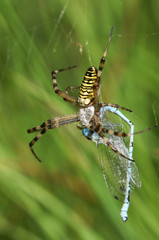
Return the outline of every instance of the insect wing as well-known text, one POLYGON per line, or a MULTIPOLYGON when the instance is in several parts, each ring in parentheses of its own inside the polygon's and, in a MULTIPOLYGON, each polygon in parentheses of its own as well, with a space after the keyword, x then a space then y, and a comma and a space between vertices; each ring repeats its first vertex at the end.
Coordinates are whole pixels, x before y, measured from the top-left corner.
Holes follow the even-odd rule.
POLYGON ((139 188, 141 188, 142 184, 142 182, 140 178, 138 170, 136 165, 135 162, 132 162, 132 169, 131 180, 133 184, 131 185, 135 185, 139 188))
MULTIPOLYGON (((114 152, 107 146, 101 143, 99 144, 98 145, 99 153, 99 157, 101 164, 104 179, 107 187, 110 192, 115 198, 115 199, 122 200, 124 199, 126 186, 126 182, 128 163, 127 159, 120 156, 114 152)), ((118 137, 113 137, 109 138, 110 143, 120 151, 118 143, 119 145, 118 137)), ((124 145, 122 143, 120 140, 120 147, 124 145)))

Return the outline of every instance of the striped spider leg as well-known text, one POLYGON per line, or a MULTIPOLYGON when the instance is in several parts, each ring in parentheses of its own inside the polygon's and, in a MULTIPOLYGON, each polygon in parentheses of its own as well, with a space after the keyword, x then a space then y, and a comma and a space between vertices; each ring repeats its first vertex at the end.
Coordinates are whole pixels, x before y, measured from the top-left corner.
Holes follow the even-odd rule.
POLYGON ((97 74, 97 80, 94 86, 94 105, 98 105, 99 101, 98 97, 100 92, 101 81, 101 77, 102 73, 106 58, 110 42, 111 42, 112 35, 113 31, 113 27, 112 26, 111 30, 107 44, 103 55, 101 59, 97 74))
POLYGON ((58 70, 56 70, 52 71, 52 74, 53 88, 56 94, 58 94, 60 96, 66 101, 73 104, 78 104, 78 101, 74 98, 68 94, 70 90, 80 88, 78 87, 68 87, 65 92, 62 91, 58 89, 56 77, 56 75, 60 72, 64 71, 69 70, 76 67, 77 66, 72 66, 70 67, 58 70))
MULTIPOLYGON (((27 130, 28 133, 32 133, 37 131, 41 131, 40 132, 29 144, 31 151, 36 158, 40 161, 41 161, 35 153, 33 149, 33 146, 39 139, 44 134, 50 129, 56 128, 63 125, 79 121, 78 115, 76 114, 74 115, 70 115, 63 117, 59 117, 51 119, 50 119, 46 121, 40 125, 33 128, 27 130)), ((70 90, 75 89, 80 87, 67 87, 66 91, 64 92, 58 89, 56 78, 57 73, 64 71, 69 70, 77 66, 72 66, 67 68, 52 71, 52 76, 53 88, 56 94, 57 94, 63 98, 66 101, 73 104, 77 104, 78 103, 77 100, 69 95, 68 94, 70 90)))
POLYGON ((28 133, 32 133, 35 132, 40 131, 40 132, 29 144, 31 151, 33 154, 37 159, 37 160, 41 162, 41 161, 35 153, 33 149, 33 146, 48 130, 52 129, 68 124, 79 121, 78 115, 76 114, 72 115, 70 115, 62 117, 55 117, 57 118, 50 119, 44 122, 40 125, 33 128, 27 130, 28 133))
MULTIPOLYGON (((65 93, 67 93, 67 94, 71 91, 75 89, 79 89, 80 87, 81 86, 73 87, 75 86, 70 86, 66 88, 65 93)), ((64 98, 64 100, 65 100, 65 99, 64 98)))

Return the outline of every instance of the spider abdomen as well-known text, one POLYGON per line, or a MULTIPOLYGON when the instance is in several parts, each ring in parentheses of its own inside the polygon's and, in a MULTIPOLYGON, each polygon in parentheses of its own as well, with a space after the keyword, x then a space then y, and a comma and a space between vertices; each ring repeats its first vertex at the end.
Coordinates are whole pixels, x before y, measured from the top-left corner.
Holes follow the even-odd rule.
POLYGON ((79 102, 81 106, 86 106, 90 104, 94 98, 94 88, 93 88, 95 83, 97 80, 97 69, 95 67, 92 67, 88 68, 84 77, 84 81, 83 79, 79 92, 78 101, 79 102))

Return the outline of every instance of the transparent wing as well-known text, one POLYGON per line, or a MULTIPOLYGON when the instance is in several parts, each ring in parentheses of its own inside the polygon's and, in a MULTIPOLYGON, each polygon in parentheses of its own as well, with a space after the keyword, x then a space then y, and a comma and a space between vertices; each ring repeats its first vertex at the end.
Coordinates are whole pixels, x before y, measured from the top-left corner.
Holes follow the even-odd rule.
MULTIPOLYGON (((106 185, 111 194, 117 199, 120 200, 124 200, 126 187, 126 182, 128 166, 128 160, 120 156, 114 152, 107 146, 103 143, 99 143, 98 145, 99 153, 99 157, 101 164, 103 174, 106 185)), ((129 153, 127 148, 124 143, 123 139, 115 136, 109 138, 110 143, 116 148, 123 154, 128 157, 129 157, 129 153)), ((132 166, 131 186, 131 190, 135 189, 134 188, 134 185, 137 185, 137 187, 141 187, 141 183, 136 165, 133 161, 132 166)))
MULTIPOLYGON (((104 141, 95 133, 93 133, 92 137, 92 141, 96 142, 97 145, 99 150, 99 158, 101 163, 104 179, 107 187, 110 192, 115 198, 120 200, 124 200, 126 187, 126 183, 128 167, 128 160, 120 156, 110 149, 104 141)), ((127 157, 129 157, 129 136, 127 139, 113 135, 104 134, 108 138, 110 143, 119 151, 127 157)), ((112 118, 113 112, 108 114, 102 118, 101 123, 106 129, 111 129, 114 131, 121 131, 125 130, 125 126, 121 119, 120 122, 118 116, 116 120, 121 123, 116 123, 113 115, 113 121, 112 123, 112 118), (109 119, 108 117, 109 114, 109 119)), ((141 182, 136 164, 133 161, 132 163, 131 186, 131 190, 133 190, 135 185, 138 187, 141 187, 141 182)))
POLYGON ((142 182, 140 178, 138 170, 136 165, 134 161, 132 164, 132 172, 131 179, 132 183, 138 187, 139 188, 141 188, 142 184, 142 182))

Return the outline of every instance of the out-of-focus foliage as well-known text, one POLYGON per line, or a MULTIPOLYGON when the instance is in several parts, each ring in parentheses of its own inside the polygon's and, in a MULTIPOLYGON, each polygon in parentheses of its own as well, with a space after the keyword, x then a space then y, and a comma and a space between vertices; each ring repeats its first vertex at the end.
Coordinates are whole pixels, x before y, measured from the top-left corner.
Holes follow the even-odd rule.
POLYGON ((135 136, 134 149, 134 156, 142 181, 142 188, 131 195, 131 202, 128 221, 124 224, 120 217, 120 210, 122 203, 115 200, 106 189, 98 161, 98 152, 94 144, 86 140, 74 124, 53 130, 44 135, 35 146, 35 151, 42 160, 41 164, 34 158, 29 149, 28 144, 35 136, 27 134, 26 130, 37 125, 50 118, 75 113, 79 110, 65 102, 53 92, 52 83, 50 74, 53 69, 58 69, 76 64, 77 68, 67 72, 61 73, 57 76, 60 88, 64 90, 68 86, 79 86, 87 68, 91 65, 98 65, 107 41, 111 27, 114 26, 114 31, 102 77, 102 101, 107 102, 117 103, 133 110, 134 114, 128 116, 135 124, 136 131, 146 128, 155 124, 155 118, 159 116, 159 69, 158 65, 159 51, 158 45, 159 39, 159 21, 158 14, 159 4, 158 0, 150 1, 139 1, 121 0, 116 1, 102 0, 98 1, 84 0, 53 1, 7 0, 0 0, 0 150, 0 239, 31 240, 45 239, 49 240, 74 239, 91 240, 118 239, 159 239, 159 192, 158 188, 159 178, 159 129, 135 136), (77 42, 82 44, 83 53, 81 56, 77 42), (153 111, 153 105, 155 101, 155 113, 153 111))

